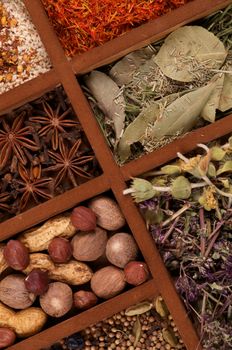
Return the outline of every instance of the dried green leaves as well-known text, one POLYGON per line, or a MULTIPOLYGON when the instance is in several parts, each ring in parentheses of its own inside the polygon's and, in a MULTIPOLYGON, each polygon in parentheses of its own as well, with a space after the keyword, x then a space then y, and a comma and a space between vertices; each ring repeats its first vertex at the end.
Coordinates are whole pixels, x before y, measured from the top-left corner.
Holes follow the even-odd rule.
POLYGON ((92 71, 89 76, 85 77, 85 81, 87 86, 90 90, 92 94, 97 101, 100 108, 105 113, 105 117, 109 119, 113 123, 113 127, 115 131, 117 141, 120 137, 124 129, 125 111, 125 107, 126 103, 122 93, 117 84, 108 76, 106 74, 99 71, 92 71))
POLYGON ((172 79, 184 82, 192 82, 196 77, 196 72, 200 67, 204 67, 204 69, 219 69, 222 65, 226 58, 227 52, 222 42, 212 33, 200 26, 185 26, 178 29, 172 33, 166 38, 164 43, 156 56, 155 61, 165 75, 172 79))
POLYGON ((121 161, 125 161, 129 158, 131 153, 130 146, 135 142, 145 140, 149 132, 149 138, 159 140, 163 138, 173 136, 184 133, 192 129, 198 120, 200 114, 210 97, 216 85, 214 81, 203 87, 195 90, 177 98, 178 94, 171 95, 154 103, 143 109, 139 116, 128 126, 121 138, 118 147, 118 151, 121 161))

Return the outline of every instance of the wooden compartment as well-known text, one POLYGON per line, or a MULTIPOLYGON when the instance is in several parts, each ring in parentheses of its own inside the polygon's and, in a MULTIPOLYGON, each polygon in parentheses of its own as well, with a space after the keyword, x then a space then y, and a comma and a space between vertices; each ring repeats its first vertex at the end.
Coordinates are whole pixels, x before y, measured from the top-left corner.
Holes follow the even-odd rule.
POLYGON ((199 340, 195 330, 187 315, 184 307, 178 295, 153 241, 147 231, 144 222, 131 198, 123 196, 123 191, 126 187, 125 181, 132 176, 138 175, 166 162, 174 157, 177 151, 186 152, 194 148, 197 142, 206 142, 232 131, 232 115, 202 129, 194 131, 162 149, 162 152, 157 151, 129 163, 121 168, 115 162, 111 152, 83 93, 76 79, 75 74, 82 74, 119 58, 132 51, 163 37, 180 26, 205 16, 231 3, 231 0, 195 0, 184 6, 160 18, 139 27, 124 35, 86 53, 75 57, 69 62, 66 57, 53 30, 50 25, 40 0, 23 0, 28 10, 50 57, 53 69, 46 73, 0 96, 0 116, 5 113, 27 102, 40 96, 61 83, 81 123, 103 171, 103 175, 40 205, 5 222, 0 225, 0 241, 9 238, 15 234, 70 208, 80 202, 111 189, 122 210, 127 222, 152 273, 152 280, 78 315, 39 333, 10 347, 11 350, 29 349, 38 350, 43 347, 48 346, 61 338, 69 335, 117 312, 135 303, 155 295, 161 294, 167 305, 188 350, 200 350, 199 340))

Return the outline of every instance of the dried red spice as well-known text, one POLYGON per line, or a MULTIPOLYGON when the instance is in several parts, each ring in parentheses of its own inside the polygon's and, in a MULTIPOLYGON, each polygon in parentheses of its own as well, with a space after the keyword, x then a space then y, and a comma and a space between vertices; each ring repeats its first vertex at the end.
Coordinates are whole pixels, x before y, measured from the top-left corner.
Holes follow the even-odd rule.
POLYGON ((151 19, 154 19, 192 0, 126 0, 122 1, 116 0, 82 0, 78 1, 74 0, 42 0, 48 15, 53 25, 67 56, 72 56, 76 54, 84 52, 94 47, 99 46, 131 29, 140 25, 151 19))

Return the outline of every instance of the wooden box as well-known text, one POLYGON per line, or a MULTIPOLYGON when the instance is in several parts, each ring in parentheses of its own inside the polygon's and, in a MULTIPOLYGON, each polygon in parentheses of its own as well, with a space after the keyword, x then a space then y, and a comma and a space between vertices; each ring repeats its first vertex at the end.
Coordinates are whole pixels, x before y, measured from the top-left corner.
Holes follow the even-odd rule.
POLYGON ((23 0, 38 31, 49 55, 53 68, 48 72, 5 93, 0 96, 0 111, 1 115, 36 98, 41 96, 58 85, 62 85, 81 123, 103 171, 102 175, 84 184, 0 224, 0 242, 53 216, 69 209, 81 202, 109 190, 112 191, 124 214, 128 224, 152 273, 152 279, 144 284, 121 294, 105 302, 45 330, 10 347, 11 350, 39 349, 47 347, 60 339, 114 314, 133 304, 159 294, 162 295, 173 317, 182 338, 188 350, 200 349, 198 337, 192 324, 178 295, 156 247, 147 230, 144 222, 132 200, 129 196, 123 196, 123 191, 126 187, 126 182, 130 177, 139 175, 174 158, 177 151, 184 153, 194 149, 197 143, 206 142, 226 134, 232 130, 232 114, 210 125, 194 131, 166 146, 160 151, 156 151, 120 167, 116 163, 89 105, 78 83, 75 75, 80 75, 117 59, 136 49, 140 48, 165 36, 176 28, 192 21, 203 17, 229 4, 232 0, 196 0, 160 18, 143 25, 97 48, 68 60, 65 55, 56 35, 49 22, 40 0, 23 0))

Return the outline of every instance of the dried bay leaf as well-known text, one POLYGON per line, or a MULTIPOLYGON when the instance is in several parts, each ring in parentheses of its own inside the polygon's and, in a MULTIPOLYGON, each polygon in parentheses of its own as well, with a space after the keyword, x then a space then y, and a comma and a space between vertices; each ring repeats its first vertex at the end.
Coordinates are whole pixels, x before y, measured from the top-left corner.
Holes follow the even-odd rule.
POLYGON ((212 93, 203 109, 201 113, 201 117, 207 121, 212 122, 210 123, 215 122, 216 114, 216 109, 218 109, 220 104, 221 96, 223 89, 224 79, 225 75, 220 73, 219 73, 211 80, 216 82, 216 83, 215 87, 212 93))
POLYGON ((231 108, 232 108, 232 74, 225 73, 224 83, 223 88, 221 95, 218 109, 223 112, 231 108))
POLYGON ((144 140, 146 130, 150 124, 154 123, 156 119, 160 114, 163 110, 165 105, 170 103, 176 99, 180 94, 172 94, 151 104, 143 109, 136 119, 127 127, 120 140, 118 146, 118 153, 121 161, 126 161, 130 157, 131 153, 130 147, 133 143, 144 140))
POLYGON ((105 114, 105 117, 113 121, 113 123, 117 141, 120 137, 124 128, 125 114, 125 107, 126 105, 124 97, 121 92, 121 91, 115 82, 108 76, 106 74, 99 71, 92 71, 89 76, 85 76, 85 82, 87 86, 90 90, 94 97, 97 101, 100 107, 105 114))
POLYGON ((226 155, 226 151, 224 151, 221 147, 215 146, 210 149, 211 153, 211 159, 215 161, 221 161, 224 157, 226 155))
POLYGON ((155 58, 155 61, 165 75, 172 79, 184 82, 192 82, 196 77, 197 68, 194 69, 197 65, 206 69, 219 69, 222 65, 226 58, 227 52, 223 44, 215 35, 204 28, 199 26, 184 26, 172 32, 165 40, 164 43, 155 58))
POLYGON ((132 79, 134 73, 138 67, 145 63, 146 60, 150 59, 153 54, 153 51, 149 48, 145 48, 143 49, 137 50, 129 54, 124 57, 113 66, 110 71, 109 74, 114 81, 120 86, 128 84, 132 79))
POLYGON ((232 161, 226 161, 217 171, 217 175, 224 174, 222 173, 228 172, 232 172, 232 161))
POLYGON ((134 343, 133 346, 136 347, 140 339, 142 333, 142 329, 139 317, 137 315, 137 318, 133 326, 133 328, 132 332, 135 337, 134 343))
POLYGON ((203 87, 197 89, 186 94, 177 99, 167 107, 163 111, 162 115, 157 116, 156 120, 151 131, 150 136, 153 139, 160 139, 166 136, 173 136, 184 133, 192 129, 198 120, 201 112, 208 100, 215 87, 215 83, 210 83, 203 87))
POLYGON ((128 316, 133 316, 140 315, 147 312, 148 311, 152 309, 153 305, 153 304, 147 301, 140 303, 132 306, 126 309, 125 311, 125 315, 128 316))

